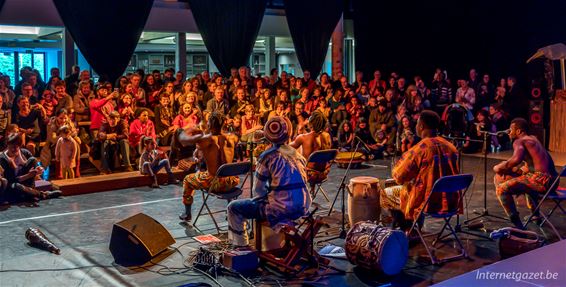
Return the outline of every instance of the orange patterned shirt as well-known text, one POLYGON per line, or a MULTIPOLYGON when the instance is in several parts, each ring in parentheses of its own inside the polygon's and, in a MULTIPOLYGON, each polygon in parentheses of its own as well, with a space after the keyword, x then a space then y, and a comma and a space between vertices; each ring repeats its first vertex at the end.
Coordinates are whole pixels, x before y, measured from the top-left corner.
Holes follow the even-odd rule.
MULTIPOLYGON (((393 169, 392 176, 399 184, 403 184, 403 188, 400 194, 400 200, 401 210, 404 214, 406 219, 414 220, 422 209, 430 192, 436 180, 443 176, 454 175, 459 174, 459 168, 458 151, 452 144, 441 137, 424 138, 417 144, 403 154, 393 169)), ((458 203, 458 195, 448 197, 443 193, 435 193, 429 203, 428 212, 441 212, 446 210, 458 203)))

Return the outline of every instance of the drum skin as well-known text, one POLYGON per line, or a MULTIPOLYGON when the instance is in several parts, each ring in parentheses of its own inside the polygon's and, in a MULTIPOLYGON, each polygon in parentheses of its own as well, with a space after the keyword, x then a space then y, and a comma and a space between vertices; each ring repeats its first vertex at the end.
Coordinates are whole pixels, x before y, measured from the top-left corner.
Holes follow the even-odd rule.
POLYGON ((408 240, 404 232, 397 230, 393 230, 387 227, 383 227, 369 221, 356 223, 347 234, 345 242, 345 249, 348 260, 353 264, 368 270, 377 271, 381 272, 387 275, 395 275, 401 272, 407 261, 408 257, 408 240))
POLYGON ((339 152, 336 157, 335 160, 339 168, 347 168, 350 161, 352 159, 352 160, 351 168, 355 169, 360 168, 361 164, 364 160, 363 158, 363 154, 359 152, 339 152), (354 155, 353 160, 352 155, 354 155))
POLYGON ((351 178, 348 188, 348 218, 351 226, 360 221, 380 221, 380 192, 381 188, 379 183, 379 179, 373 177, 363 176, 351 178))

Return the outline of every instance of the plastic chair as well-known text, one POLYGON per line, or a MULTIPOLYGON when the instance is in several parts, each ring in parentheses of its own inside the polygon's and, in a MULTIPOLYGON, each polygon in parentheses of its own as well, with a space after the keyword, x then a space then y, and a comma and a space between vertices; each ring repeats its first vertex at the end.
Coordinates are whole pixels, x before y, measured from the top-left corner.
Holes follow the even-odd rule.
POLYGON ((526 229, 528 224, 533 221, 534 216, 538 213, 543 217, 543 221, 539 225, 541 228, 547 221, 553 231, 561 241, 562 237, 556 228, 549 220, 549 219, 558 207, 566 215, 566 211, 561 205, 562 201, 566 200, 566 188, 559 187, 561 177, 566 177, 566 166, 564 166, 561 171, 559 175, 554 179, 551 185, 542 198, 539 202, 535 209, 527 219, 523 225, 523 229, 526 229), (544 211, 540 211, 540 210, 545 199, 550 198, 555 204, 548 214, 545 214, 544 211))
MULTIPOLYGON (((309 157, 306 168, 307 172, 318 173, 324 174, 326 168, 330 168, 329 166, 330 162, 334 160, 339 150, 333 149, 329 149, 327 150, 321 150, 313 152, 309 157)), ((328 195, 324 189, 322 188, 322 184, 327 181, 327 175, 323 178, 319 178, 315 176, 308 179, 310 187, 310 191, 313 201, 315 198, 319 191, 320 191, 325 198, 327 202, 330 202, 328 195)))
MULTIPOLYGON (((202 189, 203 203, 194 221, 193 225, 195 227, 200 216, 204 214, 208 214, 211 218, 219 234, 221 230, 214 216, 215 213, 226 212, 227 209, 225 209, 212 212, 207 202, 210 196, 217 197, 215 198, 226 200, 228 203, 237 198, 241 195, 244 182, 228 191, 220 190, 211 190, 210 188, 207 190, 202 189), (207 213, 202 213, 204 208, 207 208, 207 213)), ((212 182, 221 177, 236 176, 246 175, 251 170, 251 162, 245 162, 229 163, 221 165, 218 169, 215 177, 212 182)))
POLYGON ((419 225, 420 220, 415 220, 409 231, 410 235, 414 229, 416 231, 428 254, 433 264, 438 264, 450 260, 469 257, 465 249, 454 228, 450 223, 451 218, 458 213, 460 204, 473 179, 473 175, 469 174, 463 174, 459 175, 445 176, 440 178, 435 182, 429 195, 426 200, 424 205, 417 218, 423 217, 423 224, 427 217, 438 218, 442 218, 445 222, 440 232, 427 235, 427 236, 436 236, 436 237, 431 246, 428 245, 420 229, 422 226, 419 225), (455 193, 459 193, 459 198, 457 204, 446 211, 442 212, 427 212, 431 198, 434 193, 443 193, 447 196, 455 193), (442 238, 450 236, 451 234, 458 244, 460 253, 454 256, 439 259, 434 254, 436 243, 442 238), (443 236, 443 234, 447 228, 451 232, 443 236))

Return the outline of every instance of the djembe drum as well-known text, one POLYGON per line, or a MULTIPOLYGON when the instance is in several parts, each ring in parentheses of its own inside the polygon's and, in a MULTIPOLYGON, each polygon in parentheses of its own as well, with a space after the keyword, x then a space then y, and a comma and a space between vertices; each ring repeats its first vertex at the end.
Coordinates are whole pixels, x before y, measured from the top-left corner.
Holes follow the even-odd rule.
POLYGON ((373 221, 379 221, 381 212, 380 203, 380 194, 381 188, 379 183, 379 179, 373 177, 363 176, 351 178, 348 188, 348 214, 350 225, 351 226, 360 221, 364 221, 368 220, 373 221))
POLYGON ((405 265, 408 258, 408 240, 404 232, 380 226, 368 221, 356 223, 347 234, 345 242, 345 249, 347 257, 350 262, 363 268, 382 272, 387 275, 394 275, 399 273, 405 265))
POLYGON ((351 168, 356 169, 360 168, 362 163, 364 162, 364 158, 363 160, 364 155, 362 153, 358 152, 339 152, 336 157, 335 160, 339 168, 347 168, 349 163, 351 159, 352 161, 351 168), (352 158, 353 155, 353 160, 352 158))
POLYGON ((494 231, 489 235, 493 239, 499 239, 499 252, 502 259, 504 259, 518 255, 538 248, 543 246, 545 242, 538 234, 532 231, 519 229, 511 227, 506 227, 494 231))

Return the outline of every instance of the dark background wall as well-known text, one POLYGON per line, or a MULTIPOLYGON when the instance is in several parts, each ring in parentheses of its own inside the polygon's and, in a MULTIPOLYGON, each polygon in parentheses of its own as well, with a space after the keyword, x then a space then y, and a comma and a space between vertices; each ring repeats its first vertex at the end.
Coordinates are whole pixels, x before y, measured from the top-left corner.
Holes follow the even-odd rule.
POLYGON ((541 61, 526 66, 525 61, 540 47, 559 42, 566 42, 566 1, 556 0, 532 0, 522 1, 500 0, 438 0, 422 1, 406 0, 384 1, 352 0, 351 4, 355 38, 356 68, 362 70, 369 78, 376 67, 386 72, 397 71, 408 77, 418 74, 429 80, 437 66, 447 70, 451 79, 466 77, 470 68, 476 68, 480 72, 490 72, 492 79, 513 74, 523 81, 542 73, 541 61))

